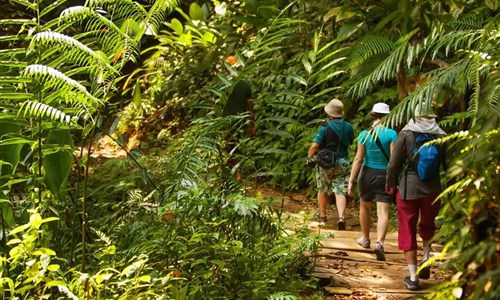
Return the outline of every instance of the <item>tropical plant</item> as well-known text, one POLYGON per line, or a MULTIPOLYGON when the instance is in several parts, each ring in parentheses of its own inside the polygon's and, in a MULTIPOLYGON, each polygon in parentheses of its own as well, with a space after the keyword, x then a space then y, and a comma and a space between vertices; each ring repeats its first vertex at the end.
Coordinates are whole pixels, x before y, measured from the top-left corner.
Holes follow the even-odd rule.
MULTIPOLYGON (((9 26, 9 31, 17 30, 16 34, 2 36, 2 43, 9 43, 14 47, 6 47, 0 51, 0 69, 3 75, 0 80, 2 121, 6 125, 1 137, 2 189, 9 199, 2 199, 2 238, 5 246, 2 255, 9 255, 9 245, 6 241, 6 232, 17 224, 27 221, 26 208, 37 209, 42 216, 68 217, 51 227, 48 240, 40 241, 41 245, 49 242, 66 251, 69 246, 68 239, 72 241, 70 250, 62 253, 71 255, 70 264, 74 263, 73 257, 77 228, 83 238, 79 247, 80 267, 85 272, 87 253, 88 222, 87 203, 87 186, 77 182, 74 189, 70 189, 68 182, 73 160, 73 138, 69 130, 78 130, 83 138, 79 143, 89 142, 88 151, 90 156, 94 136, 101 121, 99 112, 115 90, 116 82, 124 65, 135 61, 144 35, 155 31, 178 2, 174 0, 152 1, 145 5, 136 5, 129 1, 120 1, 120 5, 110 1, 90 1, 84 6, 70 7, 62 11, 59 17, 51 19, 55 11, 62 7, 63 1, 54 3, 42 0, 31 3, 24 1, 15 1, 18 9, 24 9, 23 18, 15 19, 2 19, 0 25, 9 26), (22 157, 24 174, 18 171, 22 157), (66 224, 73 224, 73 230, 67 230, 66 224), (66 213, 69 209, 74 217, 66 213), (51 239, 55 235, 63 238, 51 239), (73 232, 73 237, 66 235, 73 232)), ((43 285, 21 293, 36 294, 46 289, 43 285)), ((77 163, 80 168, 90 161, 88 156, 77 163)), ((16 290, 10 290, 11 295, 19 293, 15 284, 16 290)), ((85 181, 90 175, 86 166, 85 181)))

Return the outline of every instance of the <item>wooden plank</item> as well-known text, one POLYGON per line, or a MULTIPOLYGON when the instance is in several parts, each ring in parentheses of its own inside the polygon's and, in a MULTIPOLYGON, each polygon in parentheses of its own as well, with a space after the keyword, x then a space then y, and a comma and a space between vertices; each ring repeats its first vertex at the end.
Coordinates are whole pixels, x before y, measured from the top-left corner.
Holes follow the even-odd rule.
POLYGON ((318 257, 322 257, 330 259, 335 259, 345 261, 349 261, 363 263, 375 265, 393 265, 406 266, 406 263, 403 258, 400 262, 387 260, 385 261, 379 261, 375 259, 375 258, 368 261, 365 259, 360 259, 348 256, 344 256, 331 254, 319 254, 318 257))
MULTIPOLYGON (((368 252, 373 252, 373 249, 367 249, 363 248, 356 243, 356 239, 362 234, 350 231, 337 231, 331 230, 327 233, 333 233, 335 236, 332 238, 328 238, 324 239, 321 243, 322 247, 327 248, 347 250, 351 251, 368 252)), ((397 253, 402 254, 402 251, 398 249, 397 238, 397 233, 388 233, 384 245, 384 249, 386 254, 395 254, 397 253)), ((433 244, 432 247, 431 255, 438 255, 443 250, 443 245, 433 244)), ((374 246, 375 242, 372 237, 372 247, 374 246)), ((375 237, 377 233, 373 232, 371 236, 375 237)), ((422 242, 419 242, 420 247, 422 242)))

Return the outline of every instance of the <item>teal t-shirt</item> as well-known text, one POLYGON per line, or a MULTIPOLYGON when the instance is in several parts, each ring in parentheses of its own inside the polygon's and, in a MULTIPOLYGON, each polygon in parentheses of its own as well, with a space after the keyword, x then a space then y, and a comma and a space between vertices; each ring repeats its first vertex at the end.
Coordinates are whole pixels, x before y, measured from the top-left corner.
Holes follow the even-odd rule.
POLYGON ((331 120, 326 124, 322 125, 318 130, 314 138, 313 137, 313 142, 319 143, 321 145, 336 153, 339 158, 348 158, 348 148, 352 143, 354 139, 354 132, 352 126, 349 122, 342 120, 331 120), (342 141, 339 148, 337 154, 337 144, 331 143, 327 145, 323 145, 323 141, 325 140, 327 127, 325 126, 329 126, 333 128, 336 134, 342 135, 342 141), (343 127, 343 135, 341 131, 343 127))
POLYGON ((397 134, 395 130, 385 127, 381 126, 377 126, 369 131, 368 130, 364 130, 359 134, 358 139, 358 143, 365 145, 365 153, 362 165, 370 168, 386 170, 388 165, 388 160, 384 155, 380 148, 376 143, 374 136, 375 136, 379 139, 384 150, 386 154, 390 156, 390 144, 395 142, 397 138, 397 134))

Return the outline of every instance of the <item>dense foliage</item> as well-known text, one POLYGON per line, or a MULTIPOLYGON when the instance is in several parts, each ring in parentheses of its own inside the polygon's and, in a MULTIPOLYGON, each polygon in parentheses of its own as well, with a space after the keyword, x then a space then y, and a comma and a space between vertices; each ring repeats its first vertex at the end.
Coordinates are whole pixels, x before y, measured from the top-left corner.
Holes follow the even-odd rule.
POLYGON ((438 110, 451 150, 440 220, 440 239, 445 245, 441 259, 454 275, 430 297, 494 299, 499 297, 498 155, 499 77, 499 1, 279 1, 201 1, 184 4, 174 0, 120 1, 94 0, 77 7, 63 1, 15 1, 3 6, 0 60, 0 175, 1 243, 0 288, 4 298, 86 298, 199 299, 203 298, 292 299, 311 284, 303 275, 311 270, 304 253, 316 250, 321 237, 311 237, 301 228, 288 237, 284 217, 261 196, 246 197, 249 184, 263 181, 289 190, 303 188, 312 183, 311 172, 303 167, 306 150, 318 125, 324 121, 323 105, 334 96, 344 100, 347 117, 359 132, 366 125, 368 108, 382 100, 394 109, 385 121, 397 128, 406 122, 417 104, 432 105, 438 110), (246 135, 248 116, 222 116, 229 95, 240 78, 252 84, 256 135, 246 135), (105 134, 129 152, 127 160, 111 160, 95 168, 91 164, 92 144, 105 134), (245 180, 232 179, 239 168, 245 180), (227 56, 235 56, 236 64, 226 62, 227 56), (236 158, 237 165, 227 164, 236 158))

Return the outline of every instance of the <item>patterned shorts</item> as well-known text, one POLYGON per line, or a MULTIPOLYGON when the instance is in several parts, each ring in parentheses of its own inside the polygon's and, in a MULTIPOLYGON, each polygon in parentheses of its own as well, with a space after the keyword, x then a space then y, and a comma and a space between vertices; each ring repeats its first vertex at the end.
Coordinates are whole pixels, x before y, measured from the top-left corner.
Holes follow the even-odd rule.
POLYGON ((345 158, 341 158, 336 161, 334 168, 330 169, 324 169, 318 166, 317 178, 317 188, 319 192, 328 192, 331 190, 337 194, 347 195, 348 184, 350 173, 350 165, 349 160, 345 158))

